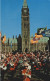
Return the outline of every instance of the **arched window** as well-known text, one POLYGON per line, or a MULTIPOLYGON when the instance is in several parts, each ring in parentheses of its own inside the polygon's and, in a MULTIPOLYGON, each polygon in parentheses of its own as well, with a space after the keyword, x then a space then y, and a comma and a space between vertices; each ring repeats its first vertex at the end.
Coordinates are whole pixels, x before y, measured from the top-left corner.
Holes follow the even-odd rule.
POLYGON ((27 44, 27 40, 25 40, 25 44, 27 44))

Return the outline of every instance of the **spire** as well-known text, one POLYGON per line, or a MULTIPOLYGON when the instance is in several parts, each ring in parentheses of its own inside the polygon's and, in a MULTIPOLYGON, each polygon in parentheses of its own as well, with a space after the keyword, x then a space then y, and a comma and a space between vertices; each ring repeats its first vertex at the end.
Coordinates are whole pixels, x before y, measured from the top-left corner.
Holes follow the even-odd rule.
POLYGON ((27 8, 27 4, 26 0, 24 0, 23 8, 27 8))

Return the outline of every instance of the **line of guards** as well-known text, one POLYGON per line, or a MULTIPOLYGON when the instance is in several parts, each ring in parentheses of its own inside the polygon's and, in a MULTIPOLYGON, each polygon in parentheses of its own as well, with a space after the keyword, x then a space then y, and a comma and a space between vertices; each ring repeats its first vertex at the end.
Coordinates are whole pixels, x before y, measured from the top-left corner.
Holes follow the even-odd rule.
POLYGON ((23 81, 30 81, 31 77, 31 69, 35 69, 34 70, 34 71, 38 71, 37 72, 41 70, 42 69, 45 71, 43 72, 48 74, 50 71, 49 67, 50 69, 49 63, 50 65, 50 57, 49 59, 50 55, 45 55, 45 54, 40 56, 37 52, 37 54, 36 57, 34 53, 26 54, 27 53, 21 54, 16 53, 15 55, 11 54, 5 54, 7 55, 2 54, 1 57, 0 66, 2 74, 2 81, 4 81, 3 77, 4 79, 4 74, 7 72, 11 74, 13 78, 15 71, 16 73, 17 68, 19 65, 25 68, 21 69, 21 74, 23 77, 23 81), (46 57, 47 57, 47 58, 46 59, 46 57), (35 58, 36 58, 36 59, 35 60, 35 58), (31 68, 31 67, 32 67, 33 68, 31 68))
MULTIPOLYGON (((1 75, 2 77, 1 77, 2 81, 4 81, 4 77, 6 73, 10 74, 11 75, 11 77, 14 77, 14 74, 16 72, 18 65, 22 64, 21 66, 24 67, 24 69, 21 69, 21 74, 23 76, 23 81, 30 81, 30 78, 31 78, 31 65, 28 63, 28 61, 25 55, 22 54, 15 54, 14 56, 13 54, 7 54, 7 55, 4 55, 3 53, 1 57, 0 68, 1 68, 1 75), (20 62, 22 62, 20 63, 20 62), (21 61, 20 60, 21 60, 21 61), (23 61, 22 60, 23 60, 23 61)), ((8 76, 8 75, 7 75, 8 76)))

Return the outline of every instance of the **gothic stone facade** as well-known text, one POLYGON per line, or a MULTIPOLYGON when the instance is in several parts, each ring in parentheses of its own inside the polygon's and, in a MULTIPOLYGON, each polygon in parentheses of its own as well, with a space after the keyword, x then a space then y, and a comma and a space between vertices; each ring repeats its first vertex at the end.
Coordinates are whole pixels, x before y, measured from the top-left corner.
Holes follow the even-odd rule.
POLYGON ((23 53, 27 48, 29 52, 30 50, 30 29, 29 16, 29 9, 27 5, 26 0, 24 0, 24 2, 22 10, 22 22, 21 20, 22 24, 22 49, 23 53))

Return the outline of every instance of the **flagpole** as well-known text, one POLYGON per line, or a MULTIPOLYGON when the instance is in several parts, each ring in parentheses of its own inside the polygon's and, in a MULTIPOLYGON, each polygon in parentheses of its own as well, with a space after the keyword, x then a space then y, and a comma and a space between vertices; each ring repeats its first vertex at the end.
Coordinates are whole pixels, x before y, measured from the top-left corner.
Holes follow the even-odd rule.
POLYGON ((6 53, 6 42, 5 44, 5 55, 6 53))
POLYGON ((12 40, 11 42, 11 54, 12 52, 12 40))

